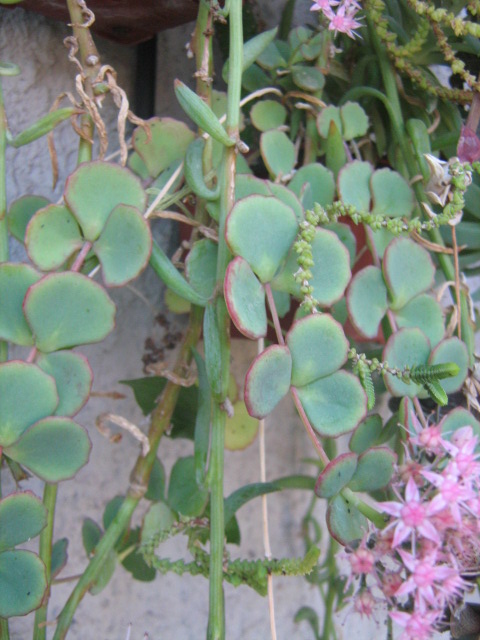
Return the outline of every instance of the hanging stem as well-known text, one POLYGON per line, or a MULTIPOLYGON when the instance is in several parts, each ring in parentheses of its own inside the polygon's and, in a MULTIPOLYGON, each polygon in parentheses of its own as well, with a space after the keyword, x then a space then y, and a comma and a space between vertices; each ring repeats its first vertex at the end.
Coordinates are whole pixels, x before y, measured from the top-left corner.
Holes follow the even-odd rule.
MULTIPOLYGON (((8 261, 9 257, 8 235, 6 213, 6 143, 6 138, 7 124, 3 96, 2 86, 0 80, 0 263, 8 261)), ((5 362, 8 358, 8 344, 4 341, 0 341, 0 362, 5 362)))
MULTIPOLYGON (((47 511, 47 524, 40 534, 39 551, 39 556, 44 563, 46 568, 47 589, 49 594, 51 586, 51 561, 54 521, 57 491, 58 484, 46 484, 44 488, 43 503, 47 511)), ((46 628, 48 599, 35 613, 33 640, 45 640, 46 636, 46 628)))

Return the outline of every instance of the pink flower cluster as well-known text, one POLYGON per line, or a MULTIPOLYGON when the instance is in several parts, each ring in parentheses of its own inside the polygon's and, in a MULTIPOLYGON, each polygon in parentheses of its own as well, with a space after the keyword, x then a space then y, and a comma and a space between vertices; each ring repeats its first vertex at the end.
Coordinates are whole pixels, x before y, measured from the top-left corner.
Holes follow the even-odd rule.
POLYGON ((380 604, 386 606, 393 621, 403 629, 399 640, 429 640, 445 623, 445 611, 454 609, 472 587, 466 579, 469 575, 476 575, 480 564, 480 464, 475 450, 478 440, 470 426, 457 429, 448 440, 443 439, 440 426, 421 427, 414 415, 412 421, 417 434, 409 440, 406 462, 399 468, 393 490, 399 500, 384 502, 378 505, 390 518, 385 529, 372 531, 347 556, 350 567, 349 585, 360 577, 359 586, 353 598, 354 610, 362 615, 371 616, 380 604))
POLYGON ((336 32, 344 33, 353 39, 357 35, 354 30, 362 26, 360 22, 355 19, 357 13, 361 8, 359 4, 356 0, 315 0, 310 11, 321 11, 329 23, 329 30, 336 32))

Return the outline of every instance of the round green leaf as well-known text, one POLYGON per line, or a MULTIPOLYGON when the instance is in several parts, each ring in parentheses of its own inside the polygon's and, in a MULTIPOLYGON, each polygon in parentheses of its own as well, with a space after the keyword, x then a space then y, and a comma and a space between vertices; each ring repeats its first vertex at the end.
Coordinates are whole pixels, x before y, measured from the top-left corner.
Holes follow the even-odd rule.
POLYGON ((5 449, 5 453, 15 461, 29 469, 36 475, 46 482, 55 483, 73 477, 81 467, 87 463, 91 447, 90 441, 85 429, 70 419, 61 417, 50 417, 39 421, 27 430, 17 443, 5 449))
POLYGON ((453 393, 459 390, 462 386, 468 373, 469 357, 466 345, 456 337, 452 337, 441 342, 432 352, 429 359, 429 365, 435 365, 450 362, 457 364, 460 370, 456 376, 442 379, 440 383, 447 394, 453 393))
POLYGON ((138 276, 148 263, 152 247, 152 238, 148 224, 138 210, 132 206, 118 205, 111 213, 99 238, 93 245, 93 249, 101 264, 103 277, 106 286, 121 286, 138 276))
POLYGON ((119 204, 135 207, 143 212, 146 202, 146 194, 139 179, 129 170, 118 165, 99 161, 81 164, 67 180, 64 197, 67 204, 80 225, 86 239, 93 242, 99 237, 112 210, 119 204))
POLYGON ((321 229, 316 230, 312 245, 312 255, 314 264, 310 269, 312 276, 308 282, 313 288, 313 296, 321 306, 330 306, 342 298, 351 277, 350 260, 349 252, 334 232, 321 229))
POLYGON ((218 245, 207 238, 196 241, 193 245, 185 261, 185 274, 192 287, 205 298, 208 299, 212 296, 216 283, 216 273, 218 250, 218 245))
POLYGON ((292 68, 292 80, 299 88, 306 91, 315 92, 321 90, 325 84, 325 76, 319 68, 303 65, 297 65, 292 68))
POLYGON ((370 179, 373 172, 373 168, 369 162, 355 161, 344 166, 340 171, 338 177, 338 185, 339 197, 345 204, 354 206, 360 212, 368 212, 370 208, 371 193, 370 192, 370 179))
POLYGON ((41 369, 54 378, 59 398, 59 403, 55 411, 55 415, 62 416, 73 416, 81 409, 88 400, 93 380, 93 373, 85 356, 71 351, 66 351, 47 354, 40 354, 36 362, 41 369))
POLYGON ((177 460, 171 472, 168 490, 168 502, 170 507, 175 511, 185 516, 193 517, 200 516, 204 511, 208 498, 208 489, 204 488, 199 488, 196 482, 195 461, 193 456, 182 458, 177 460))
POLYGON ((0 446, 8 447, 19 439, 28 427, 38 420, 52 414, 55 410, 59 400, 54 380, 35 365, 17 361, 11 361, 0 365, 0 446))
POLYGON ((340 495, 336 495, 329 503, 327 510, 326 518, 327 526, 332 537, 341 544, 345 546, 357 540, 361 540, 368 530, 368 521, 349 500, 340 495))
POLYGON ((366 134, 368 129, 369 123, 368 117, 362 107, 358 103, 350 102, 346 102, 340 109, 340 116, 342 124, 342 135, 343 139, 348 141, 366 134))
POLYGON ((289 188, 301 199, 306 186, 310 187, 309 197, 303 200, 303 206, 307 209, 311 209, 315 203, 325 206, 333 202, 335 190, 335 184, 332 172, 324 166, 318 163, 311 163, 300 168, 295 174, 289 184, 289 188))
POLYGON ((383 273, 391 298, 390 307, 394 310, 398 310, 404 306, 417 295, 426 291, 432 287, 434 283, 435 268, 428 252, 421 246, 408 238, 398 237, 391 242, 385 251, 383 262, 383 273))
POLYGON ((0 592, 2 596, 0 600, 0 617, 5 618, 24 615, 36 609, 41 605, 47 584, 45 565, 36 554, 23 550, 7 551, 0 554, 0 592))
POLYGON ((313 314, 295 322, 286 337, 286 342, 290 350, 292 359, 292 370, 291 385, 298 387, 304 386, 317 379, 335 372, 346 362, 349 347, 349 343, 345 336, 342 326, 328 314, 313 314))
POLYGON ((358 454, 360 454, 376 444, 382 434, 383 425, 381 416, 377 414, 373 414, 366 417, 357 427, 350 438, 349 445, 350 450, 358 454))
POLYGON ((262 180, 252 175, 237 174, 235 182, 235 199, 236 201, 247 197, 251 195, 259 195, 268 196, 272 195, 269 183, 265 180, 262 180))
POLYGON ((356 329, 362 333, 365 337, 374 338, 377 336, 381 321, 385 315, 388 309, 387 296, 387 291, 380 268, 371 265, 358 272, 353 278, 348 289, 346 299, 349 316, 356 329))
POLYGON ((74 252, 82 248, 83 240, 79 227, 75 219, 66 206, 50 205, 36 212, 26 228, 25 243, 28 254, 33 263, 40 269, 44 271, 50 271, 60 268, 74 252))
POLYGON ((292 361, 290 353, 287 347, 276 345, 272 345, 256 358, 249 369, 246 376, 244 397, 248 412, 253 417, 261 419, 270 413, 286 394, 290 388, 292 361))
POLYGON ((147 544, 154 538, 158 539, 158 537, 167 537, 169 532, 176 520, 176 515, 164 502, 160 501, 150 505, 144 517, 141 535, 141 541, 143 544, 147 544))
POLYGON ((25 264, 18 264, 2 263, 0 267, 0 338, 22 346, 33 346, 33 337, 24 315, 23 308, 24 299, 29 287, 39 281, 42 276, 31 267, 25 264))
POLYGON ((55 578, 63 569, 66 565, 68 560, 68 538, 61 538, 54 543, 52 547, 51 562, 51 579, 55 578))
POLYGON ((376 215, 383 215, 391 217, 410 217, 415 205, 415 200, 413 192, 407 181, 397 172, 387 168, 375 171, 371 178, 370 182, 373 204, 372 213, 376 215))
POLYGON ((258 430, 259 423, 257 419, 253 418, 248 414, 244 401, 238 401, 233 405, 234 413, 232 417, 227 417, 225 429, 225 448, 232 451, 243 450, 251 444, 255 440, 258 430))
POLYGON ((7 222, 10 233, 20 242, 24 244, 25 232, 29 221, 38 210, 46 207, 49 203, 48 199, 42 196, 26 195, 18 199, 12 203, 7 214, 7 222))
POLYGON ((237 257, 229 263, 225 276, 224 286, 226 303, 231 318, 238 330, 244 335, 252 339, 257 339, 266 335, 267 331, 267 318, 265 304, 265 291, 263 286, 259 281, 246 261, 242 257, 237 257))
POLYGON ((10 549, 38 535, 46 525, 47 521, 47 511, 41 500, 32 493, 27 491, 12 494, 0 501, 0 552, 10 549))
POLYGON ((342 131, 342 124, 340 118, 340 111, 338 107, 330 105, 322 109, 317 118, 317 128, 320 135, 321 136, 326 139, 329 135, 330 125, 332 121, 335 123, 336 127, 339 131, 342 131))
POLYGON ((276 198, 252 195, 237 202, 228 216, 226 222, 226 239, 233 253, 242 257, 248 262, 262 283, 271 281, 282 262, 285 258, 297 234, 298 226, 296 217, 292 209, 276 198))
POLYGON ((301 298, 301 284, 297 282, 294 275, 296 271, 298 271, 299 266, 298 261, 298 255, 293 247, 289 253, 283 266, 272 281, 271 285, 274 290, 290 294, 299 298, 301 298))
POLYGON ((304 211, 302 206, 298 198, 290 189, 284 185, 270 182, 268 185, 272 195, 279 199, 285 204, 291 207, 295 213, 298 222, 300 223, 304 218, 304 211))
POLYGON ((352 230, 349 225, 344 223, 337 222, 329 224, 324 228, 335 233, 339 239, 346 247, 349 253, 350 259, 350 264, 352 267, 355 261, 357 244, 355 236, 352 230))
POLYGON ((318 477, 315 487, 315 494, 321 498, 331 498, 337 494, 348 484, 355 472, 357 465, 357 455, 354 453, 345 453, 340 455, 329 463, 318 477))
POLYGON ((150 176, 156 177, 175 161, 183 158, 189 145, 195 139, 195 134, 189 129, 185 123, 171 118, 152 118, 148 123, 149 129, 148 133, 143 127, 139 127, 134 131, 132 142, 134 148, 146 165, 150 176))
POLYGON ((443 339, 445 331, 443 313, 441 306, 433 297, 427 294, 420 294, 414 298, 394 314, 399 328, 413 327, 417 327, 422 330, 430 341, 431 346, 434 347, 443 339))
POLYGON ((260 143, 260 149, 261 155, 269 173, 275 178, 287 176, 292 172, 296 162, 296 153, 294 144, 283 131, 271 130, 261 134, 260 143))
MULTIPOLYGON (((387 361, 390 367, 395 367, 402 369, 407 366, 422 365, 426 364, 430 354, 430 347, 429 340, 421 330, 417 328, 406 328, 398 331, 390 336, 383 353, 383 361, 387 361)), ((403 382, 398 378, 387 373, 384 377, 385 382, 390 392, 395 396, 407 396, 411 398, 420 395, 425 395, 422 393, 423 387, 412 382, 408 384, 403 382)))
POLYGON ((105 338, 114 329, 115 306, 101 286, 84 276, 77 273, 60 273, 47 276, 29 289, 24 304, 25 315, 34 335, 35 343, 40 351, 49 352, 82 344, 97 342, 105 338))
POLYGON ((184 298, 180 296, 175 292, 171 289, 167 288, 165 289, 164 300, 165 304, 168 310, 176 314, 182 314, 189 313, 191 309, 191 303, 184 298))
POLYGON ((356 471, 347 486, 354 491, 363 491, 368 492, 377 490, 386 487, 391 479, 396 461, 396 455, 392 450, 387 447, 378 447, 367 450, 359 456, 356 471))
POLYGON ((457 407, 451 411, 441 420, 440 424, 443 436, 449 439, 456 430, 466 426, 471 426, 475 435, 480 436, 480 422, 468 411, 462 407, 457 407))
POLYGON ((261 100, 254 105, 250 112, 252 124, 260 131, 267 131, 272 129, 276 129, 285 124, 287 113, 286 109, 280 102, 273 100, 261 100))
POLYGON ((367 400, 365 393, 357 377, 345 371, 339 371, 331 375, 317 380, 306 386, 298 388, 298 394, 307 415, 314 429, 323 437, 337 437, 353 430, 366 414, 367 400))

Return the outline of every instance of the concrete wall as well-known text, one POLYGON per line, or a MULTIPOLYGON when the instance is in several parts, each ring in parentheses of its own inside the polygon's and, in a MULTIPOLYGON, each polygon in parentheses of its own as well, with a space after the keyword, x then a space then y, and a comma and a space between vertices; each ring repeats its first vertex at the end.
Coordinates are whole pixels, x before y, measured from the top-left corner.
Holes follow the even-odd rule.
MULTIPOLYGON (((146 584, 135 582, 120 566, 106 589, 98 597, 87 596, 79 607, 69 637, 75 640, 119 640, 125 638, 129 621, 133 623, 132 640, 141 639, 145 630, 156 640, 195 640, 205 637, 208 601, 208 583, 203 579, 170 575, 146 584)), ((10 126, 15 134, 47 111, 60 92, 73 90, 73 69, 62 42, 68 31, 67 27, 28 13, 19 8, 12 11, 0 9, 0 59, 15 62, 22 68, 22 76, 3 81, 10 126)), ((105 502, 126 490, 131 466, 138 453, 138 445, 126 435, 120 444, 113 445, 98 434, 93 425, 96 415, 106 410, 125 415, 146 429, 147 425, 129 396, 126 400, 116 401, 93 398, 77 419, 89 430, 93 445, 90 462, 74 480, 60 484, 55 539, 69 536, 69 563, 62 576, 75 575, 85 567, 86 561, 80 535, 82 520, 88 516, 100 522, 105 502)), ((94 391, 125 391, 117 379, 141 376, 141 357, 145 338, 153 333, 159 341, 162 337, 161 328, 155 327, 151 309, 129 289, 111 294, 118 305, 118 319, 116 331, 101 344, 82 350, 90 359, 95 374, 94 391)), ((50 165, 45 140, 8 154, 8 198, 10 202, 24 193, 37 193, 56 199, 61 195, 65 178, 76 166, 76 138, 66 123, 55 133, 61 163, 58 187, 52 193, 50 165)), ((269 479, 291 473, 311 471, 301 460, 311 454, 308 439, 302 430, 289 401, 284 401, 267 423, 267 474, 269 479)), ((194 25, 189 25, 158 35, 158 57, 157 112, 165 116, 180 113, 173 96, 172 79, 178 76, 186 79, 193 71, 192 62, 185 57, 184 48, 194 25)), ((310 498, 306 494, 292 492, 269 498, 271 542, 275 557, 303 555, 301 520, 310 498)), ((258 640, 269 637, 268 603, 246 587, 235 589, 226 585, 228 639, 258 640)), ((319 594, 302 579, 275 579, 278 639, 312 638, 305 624, 299 627, 292 622, 295 612, 304 604, 320 609, 319 594)), ((246 483, 260 480, 258 442, 242 453, 226 453, 226 494, 246 483)), ((263 555, 260 501, 256 501, 241 510, 242 545, 234 554, 252 559, 263 555)), ((97 40, 102 59, 117 68, 119 83, 130 93, 132 88, 134 50, 97 40)), ((168 472, 177 457, 192 453, 191 442, 165 440, 159 454, 168 472)), ((161 309, 162 287, 151 273, 146 273, 135 283, 156 309, 161 309)), ((239 384, 254 353, 255 345, 243 345, 234 348, 236 373, 239 384)), ((32 616, 11 621, 11 639, 23 640, 31 636, 32 616)), ((66 584, 54 588, 49 615, 52 619, 58 614, 72 586, 66 584)), ((259 3, 259 9, 269 26, 277 23, 281 2, 259 3)), ((163 555, 178 559, 185 551, 182 539, 169 542, 162 550, 163 555)), ((163 225, 159 231, 164 247, 172 249, 175 242, 170 225, 163 225)), ((112 133, 116 111, 105 105, 105 118, 112 133)), ((7 474, 3 474, 3 492, 8 493, 14 489, 7 474)), ((34 480, 24 485, 41 495, 41 483, 34 480)), ((298 12, 306 14, 309 2, 298 0, 298 12)), ((21 257, 22 251, 17 245, 12 249, 14 258, 21 257)), ((173 328, 180 326, 178 319, 170 317, 173 328)), ((113 135, 111 151, 116 148, 113 135)))

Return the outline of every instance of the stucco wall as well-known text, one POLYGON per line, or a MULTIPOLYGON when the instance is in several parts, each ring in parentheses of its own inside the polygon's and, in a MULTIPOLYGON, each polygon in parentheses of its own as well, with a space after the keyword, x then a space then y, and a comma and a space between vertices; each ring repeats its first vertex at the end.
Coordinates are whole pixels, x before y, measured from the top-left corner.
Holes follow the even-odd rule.
MULTIPOLYGON (((129 621, 133 623, 132 640, 142 638, 145 630, 153 640, 204 638, 208 603, 208 584, 201 578, 166 576, 147 584, 134 582, 120 566, 106 589, 96 597, 86 596, 77 612, 68 638, 80 640, 91 638, 109 640, 124 639, 129 621)), ((60 92, 73 90, 73 69, 61 40, 69 33, 67 27, 28 13, 19 8, 11 12, 0 8, 0 54, 2 59, 16 62, 22 69, 22 76, 4 79, 5 100, 11 129, 16 134, 47 111, 60 92)), ((91 460, 75 480, 60 484, 55 539, 66 536, 70 539, 69 562, 61 576, 76 575, 86 564, 80 536, 82 520, 87 516, 99 521, 106 501, 126 490, 129 471, 138 452, 138 445, 126 436, 120 444, 112 445, 97 433, 93 425, 96 415, 104 411, 120 413, 147 428, 130 396, 121 402, 93 398, 77 419, 89 430, 93 445, 91 460)), ((82 350, 90 359, 95 374, 94 391, 126 391, 116 383, 119 378, 141 377, 141 356, 145 338, 153 332, 154 321, 151 309, 129 289, 111 294, 118 305, 117 328, 111 336, 99 345, 82 350)), ((8 154, 8 198, 9 202, 26 193, 42 194, 55 200, 61 195, 65 178, 75 168, 76 156, 75 136, 67 123, 61 126, 56 134, 60 173, 57 189, 52 192, 50 164, 45 139, 8 154)), ((267 478, 309 470, 301 460, 310 454, 308 439, 301 429, 290 403, 286 400, 269 420, 267 426, 267 478)), ((189 77, 193 70, 192 62, 186 58, 184 48, 194 25, 188 25, 158 35, 157 114, 178 115, 179 111, 173 95, 172 82, 175 77, 189 77)), ((271 540, 274 556, 296 556, 304 553, 301 533, 301 519, 308 502, 308 495, 287 493, 269 498, 271 540)), ((228 638, 258 640, 269 637, 268 603, 246 587, 235 589, 226 585, 228 638)), ((275 580, 278 639, 312 637, 306 626, 297 627, 293 622, 294 613, 304 604, 320 607, 318 594, 302 578, 275 580)), ((226 494, 242 485, 259 480, 258 443, 241 453, 226 455, 226 494)), ((239 512, 243 543, 236 554, 249 559, 263 555, 260 501, 256 501, 239 512)), ((133 89, 134 51, 96 39, 103 60, 117 68, 119 83, 129 92, 133 89)), ((191 442, 166 440, 161 447, 160 455, 168 472, 177 456, 191 454, 191 442)), ((150 272, 134 283, 158 310, 161 305, 162 287, 150 272)), ((11 621, 11 638, 21 640, 31 637, 32 616, 11 621)), ((254 354, 255 345, 235 347, 238 382, 254 354)), ((49 616, 55 618, 72 587, 68 584, 54 587, 49 616)), ((280 2, 260 3, 260 10, 270 26, 278 20, 280 2)), ((162 550, 163 555, 178 558, 186 551, 180 538, 168 543, 162 550)), ((173 248, 175 242, 170 225, 163 225, 158 233, 165 247, 173 248)), ((106 104, 104 116, 112 132, 116 111, 106 104)), ((23 486, 42 494, 41 482, 33 480, 23 486)), ((3 474, 3 490, 6 494, 14 489, 7 474, 3 474)), ((14 245, 11 252, 15 260, 22 257, 21 247, 14 245)), ((299 12, 306 12, 308 3, 299 1, 299 12)), ((161 330, 156 327, 156 337, 161 340, 161 330)), ((112 136, 112 151, 117 147, 112 136)))

